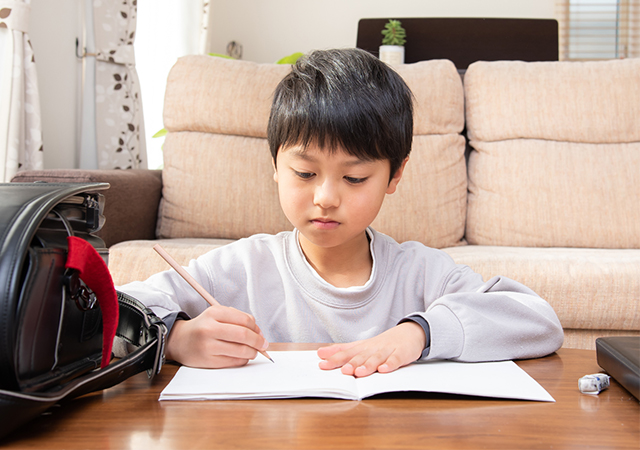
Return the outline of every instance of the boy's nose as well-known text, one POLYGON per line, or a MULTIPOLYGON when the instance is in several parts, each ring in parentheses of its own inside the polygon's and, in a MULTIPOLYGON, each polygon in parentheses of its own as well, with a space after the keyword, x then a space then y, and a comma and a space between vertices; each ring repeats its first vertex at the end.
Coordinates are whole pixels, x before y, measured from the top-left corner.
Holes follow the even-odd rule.
POLYGON ((314 197, 314 204, 324 209, 334 208, 340 205, 340 198, 337 187, 335 184, 328 180, 324 180, 317 185, 315 190, 314 197))

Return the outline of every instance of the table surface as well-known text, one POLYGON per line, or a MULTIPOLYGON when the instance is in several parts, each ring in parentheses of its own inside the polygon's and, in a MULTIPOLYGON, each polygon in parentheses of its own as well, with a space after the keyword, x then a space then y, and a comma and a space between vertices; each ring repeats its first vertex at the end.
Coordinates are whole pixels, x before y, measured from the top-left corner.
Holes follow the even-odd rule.
MULTIPOLYGON (((52 409, 7 437, 0 444, 2 448, 97 449, 157 448, 161 449, 240 448, 397 448, 547 448, 562 449, 607 448, 640 449, 640 405, 634 397, 613 380, 610 388, 597 396, 581 394, 577 388, 578 380, 582 375, 600 372, 594 350, 561 349, 556 353, 540 359, 517 361, 518 365, 540 383, 555 399, 555 403, 494 399, 438 394, 387 394, 361 401, 318 399, 158 402, 159 394, 176 372, 177 366, 168 365, 150 382, 144 372, 108 390, 87 395, 52 409)), ((299 350, 318 348, 310 344, 272 344, 270 350, 299 350)))

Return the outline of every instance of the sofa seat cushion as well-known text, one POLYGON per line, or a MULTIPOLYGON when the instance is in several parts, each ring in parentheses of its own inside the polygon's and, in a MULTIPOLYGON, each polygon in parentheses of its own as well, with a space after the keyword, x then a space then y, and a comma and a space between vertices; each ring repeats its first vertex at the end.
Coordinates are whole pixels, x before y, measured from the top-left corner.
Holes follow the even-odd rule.
POLYGON ((565 329, 610 330, 637 332, 640 328, 640 250, 630 249, 525 248, 521 247, 478 246, 471 245, 444 249, 458 263, 467 265, 482 275, 485 280, 497 275, 502 275, 518 281, 531 288, 552 305, 565 329))
POLYGON ((153 249, 153 245, 160 244, 180 265, 187 266, 190 260, 194 259, 207 252, 223 245, 233 242, 233 240, 219 239, 161 239, 159 240, 135 240, 123 242, 112 246, 109 250, 109 268, 115 285, 120 286, 133 281, 142 281, 154 274, 171 268, 153 249))

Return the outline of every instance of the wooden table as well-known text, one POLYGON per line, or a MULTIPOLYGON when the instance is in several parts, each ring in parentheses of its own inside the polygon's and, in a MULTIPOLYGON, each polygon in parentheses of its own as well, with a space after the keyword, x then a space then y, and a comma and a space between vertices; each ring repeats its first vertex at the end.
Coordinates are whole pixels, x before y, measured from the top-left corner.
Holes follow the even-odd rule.
MULTIPOLYGON (((564 449, 605 448, 640 449, 640 407, 638 401, 613 380, 609 389, 597 396, 581 394, 577 389, 578 377, 601 371, 596 362, 594 351, 562 349, 556 354, 536 360, 518 361, 519 365, 533 377, 556 399, 556 403, 490 399, 438 394, 404 394, 386 395, 361 401, 316 399, 178 402, 158 402, 158 396, 178 368, 168 364, 152 382, 142 373, 111 389, 88 395, 51 410, 7 437, 0 444, 4 448, 89 449, 174 449, 245 448, 258 449, 281 448, 456 448, 545 448, 564 449)), ((318 347, 298 344, 271 345, 270 350, 310 349, 318 347)))

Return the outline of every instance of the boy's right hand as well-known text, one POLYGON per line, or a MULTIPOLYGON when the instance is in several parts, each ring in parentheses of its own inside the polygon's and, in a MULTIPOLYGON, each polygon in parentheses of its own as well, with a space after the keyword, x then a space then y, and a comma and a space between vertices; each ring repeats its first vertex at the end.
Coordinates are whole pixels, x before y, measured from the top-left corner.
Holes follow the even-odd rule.
POLYGON ((256 357, 258 350, 264 350, 269 346, 252 316, 234 308, 222 306, 211 306, 192 320, 176 320, 169 335, 166 348, 166 358, 190 367, 205 368, 214 368, 235 367, 245 365, 250 360, 256 357))

